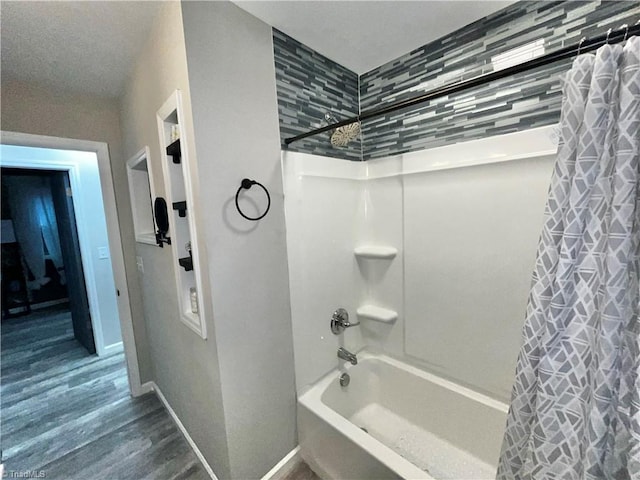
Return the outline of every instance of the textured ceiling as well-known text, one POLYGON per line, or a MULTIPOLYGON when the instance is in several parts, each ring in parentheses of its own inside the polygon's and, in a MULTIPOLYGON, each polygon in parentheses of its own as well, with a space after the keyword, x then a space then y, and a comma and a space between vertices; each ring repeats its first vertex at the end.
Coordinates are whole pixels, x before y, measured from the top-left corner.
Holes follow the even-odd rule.
MULTIPOLYGON (((119 96, 135 59, 148 35, 154 18, 162 2, 156 1, 59 1, 53 2, 1 1, 1 67, 3 80, 14 79, 42 84, 53 88, 110 97, 119 96)), ((510 1, 271 1, 239 1, 235 4, 357 73, 363 73, 426 43, 506 6, 510 1)))
POLYGON ((135 59, 148 35, 160 2, 98 1, 58 2, 30 2, 26 1, 10 2, 3 1, 1 7, 1 64, 3 80, 10 79, 39 83, 55 88, 115 98, 120 94, 135 59))
POLYGON ((368 71, 442 36, 505 7, 514 1, 425 1, 330 1, 254 1, 234 0, 238 6, 306 45, 359 74, 368 71))

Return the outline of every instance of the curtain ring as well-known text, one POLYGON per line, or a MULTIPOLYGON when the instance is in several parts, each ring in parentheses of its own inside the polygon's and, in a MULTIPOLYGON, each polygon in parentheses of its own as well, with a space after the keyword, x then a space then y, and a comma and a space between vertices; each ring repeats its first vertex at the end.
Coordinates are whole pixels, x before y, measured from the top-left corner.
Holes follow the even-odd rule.
POLYGON ((577 54, 579 57, 582 45, 586 39, 586 37, 582 37, 578 45, 577 54))
POLYGON ((609 39, 611 31, 612 33, 612 28, 609 28, 607 32, 605 43, 608 45, 609 43, 609 39))
MULTIPOLYGON (((625 28, 625 35, 623 41, 625 41, 627 40, 628 32, 629 27, 628 24, 624 24, 620 26, 620 29, 625 28)), ((639 22, 637 23, 640 23, 640 19, 639 22)))

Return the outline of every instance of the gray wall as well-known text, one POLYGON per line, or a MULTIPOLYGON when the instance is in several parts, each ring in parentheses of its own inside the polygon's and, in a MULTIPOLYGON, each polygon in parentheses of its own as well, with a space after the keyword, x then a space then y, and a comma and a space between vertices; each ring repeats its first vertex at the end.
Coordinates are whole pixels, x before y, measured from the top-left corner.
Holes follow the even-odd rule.
MULTIPOLYGON (((283 198, 278 131, 278 117, 271 28, 229 2, 184 2, 182 6, 199 174, 201 184, 200 201, 207 218, 203 223, 208 253, 213 313, 219 357, 231 476, 238 479, 259 478, 296 445, 295 412, 296 405, 283 198), (234 207, 234 196, 243 176, 262 182, 271 192, 272 205, 268 215, 260 222, 250 222, 240 217, 234 207)), ((264 208, 265 198, 255 186, 249 193, 258 208, 264 208)), ((257 213, 249 201, 243 205, 252 216, 257 213)))
MULTIPOLYGON (((230 478, 229 461, 215 331, 208 296, 203 294, 202 299, 206 311, 208 339, 204 340, 187 327, 179 318, 178 301, 173 268, 178 268, 171 249, 138 243, 136 249, 144 264, 144 274, 140 275, 144 301, 144 318, 147 326, 152 368, 155 381, 219 478, 230 478)), ((148 164, 151 168, 157 196, 165 196, 161 162, 166 160, 166 156, 160 149, 156 119, 156 112, 176 89, 181 89, 184 111, 184 137, 181 141, 187 142, 191 165, 198 164, 198 152, 195 147, 181 7, 179 2, 165 2, 158 14, 149 37, 138 58, 121 102, 121 117, 125 158, 131 157, 147 144, 150 150, 148 164)), ((199 240, 201 258, 206 259, 206 248, 202 236, 199 240)), ((202 234, 202 227, 208 220, 209 211, 206 218, 195 218, 202 234)), ((205 160, 209 158, 208 152, 203 150, 205 160)))

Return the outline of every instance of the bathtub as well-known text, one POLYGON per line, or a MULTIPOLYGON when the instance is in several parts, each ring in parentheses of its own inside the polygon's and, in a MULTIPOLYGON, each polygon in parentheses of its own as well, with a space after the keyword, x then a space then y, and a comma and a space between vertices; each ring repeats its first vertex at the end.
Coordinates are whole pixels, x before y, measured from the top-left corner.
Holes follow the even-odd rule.
POLYGON ((313 470, 325 480, 424 479, 482 480, 494 478, 508 409, 505 404, 386 356, 365 351, 358 353, 359 364, 345 368, 352 380, 346 388, 339 385, 339 369, 333 370, 298 398, 298 424, 301 455, 313 470))

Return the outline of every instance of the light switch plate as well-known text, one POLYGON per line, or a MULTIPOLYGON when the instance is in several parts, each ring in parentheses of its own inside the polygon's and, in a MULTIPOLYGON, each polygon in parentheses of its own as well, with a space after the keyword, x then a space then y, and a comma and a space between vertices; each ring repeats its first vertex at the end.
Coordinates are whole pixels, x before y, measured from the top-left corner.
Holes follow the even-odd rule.
POLYGON ((137 268, 140 273, 144 273, 143 259, 139 256, 136 256, 136 262, 137 268))

